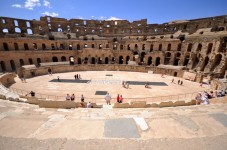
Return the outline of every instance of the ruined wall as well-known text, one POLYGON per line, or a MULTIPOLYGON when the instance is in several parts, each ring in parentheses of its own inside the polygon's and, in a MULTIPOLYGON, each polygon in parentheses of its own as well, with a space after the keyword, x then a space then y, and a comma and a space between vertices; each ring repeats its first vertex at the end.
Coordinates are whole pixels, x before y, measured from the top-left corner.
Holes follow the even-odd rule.
POLYGON ((206 75, 210 75, 214 74, 218 77, 224 76, 227 66, 227 58, 226 54, 227 46, 227 16, 214 17, 190 20, 177 21, 161 24, 147 24, 147 20, 143 19, 138 21, 130 22, 126 20, 109 21, 101 20, 87 20, 75 19, 67 20, 63 18, 41 17, 40 20, 27 20, 3 17, 0 17, 0 72, 13 71, 24 65, 33 64, 37 66, 42 62, 70 61, 72 57, 75 64, 126 64, 130 61, 136 61, 139 65, 150 66, 157 66, 160 64, 179 66, 185 66, 190 70, 197 72, 202 72, 206 75))

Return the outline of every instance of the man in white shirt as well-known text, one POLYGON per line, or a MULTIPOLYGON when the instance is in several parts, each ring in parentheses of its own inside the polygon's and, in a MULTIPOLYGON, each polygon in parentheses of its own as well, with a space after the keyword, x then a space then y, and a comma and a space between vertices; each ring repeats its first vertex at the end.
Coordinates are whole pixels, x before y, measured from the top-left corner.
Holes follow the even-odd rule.
POLYGON ((110 104, 111 98, 111 97, 109 93, 108 92, 105 96, 105 98, 107 105, 112 105, 110 104))

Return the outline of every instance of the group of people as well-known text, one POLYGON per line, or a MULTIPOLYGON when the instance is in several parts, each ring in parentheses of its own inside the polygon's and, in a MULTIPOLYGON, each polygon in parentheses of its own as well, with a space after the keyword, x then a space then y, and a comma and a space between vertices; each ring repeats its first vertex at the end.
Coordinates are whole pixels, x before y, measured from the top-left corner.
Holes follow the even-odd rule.
POLYGON ((148 80, 145 84, 145 88, 151 88, 149 83, 148 80))
POLYGON ((226 94, 227 93, 223 90, 216 90, 215 92, 211 91, 210 92, 204 91, 203 95, 202 92, 198 92, 195 98, 196 100, 197 105, 204 104, 208 104, 210 103, 209 100, 210 99, 217 97, 224 97, 226 94))
MULTIPOLYGON (((178 85, 183 85, 183 80, 178 80, 178 85)), ((174 83, 174 77, 172 80, 172 83, 174 83)))
MULTIPOLYGON (((74 101, 75 100, 75 96, 74 93, 70 96, 68 93, 66 96, 66 100, 74 101)), ((81 98, 81 102, 84 102, 84 98, 85 99, 82 93, 81 98)))
POLYGON ((129 83, 124 81, 122 81, 122 87, 129 89, 129 83))
POLYGON ((77 79, 81 79, 80 74, 76 74, 74 75, 75 81, 77 79))

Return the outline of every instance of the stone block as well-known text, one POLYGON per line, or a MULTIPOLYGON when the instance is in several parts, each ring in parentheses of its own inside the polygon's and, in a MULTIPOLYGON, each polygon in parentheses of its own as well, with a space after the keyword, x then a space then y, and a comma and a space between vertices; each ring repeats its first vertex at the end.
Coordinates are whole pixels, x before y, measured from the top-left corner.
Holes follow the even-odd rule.
POLYGON ((172 101, 168 101, 170 102, 161 102, 159 105, 159 107, 173 107, 174 106, 172 101))
POLYGON ((129 103, 115 103, 113 107, 114 108, 130 108, 130 107, 129 103))
POLYGON ((39 100, 39 103, 38 104, 40 108, 66 108, 64 109, 76 108, 76 103, 71 101, 51 101, 39 100))
POLYGON ((145 108, 146 106, 146 101, 133 101, 132 103, 131 101, 130 107, 133 108, 145 108))
POLYGON ((174 102, 173 106, 185 106, 185 104, 186 106, 185 101, 177 101, 175 102, 174 102))

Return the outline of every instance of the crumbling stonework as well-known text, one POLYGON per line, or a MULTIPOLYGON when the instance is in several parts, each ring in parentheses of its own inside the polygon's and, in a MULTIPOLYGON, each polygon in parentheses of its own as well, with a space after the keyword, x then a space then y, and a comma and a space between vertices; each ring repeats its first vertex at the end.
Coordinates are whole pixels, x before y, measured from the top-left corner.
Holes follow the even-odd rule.
POLYGON ((189 20, 174 21, 161 24, 148 24, 146 19, 130 22, 126 20, 114 20, 110 21, 102 20, 90 20, 54 18, 48 16, 39 18, 41 20, 27 20, 12 18, 0 17, 0 72, 13 71, 24 65, 34 64, 37 66, 43 62, 73 61, 74 64, 128 64, 128 61, 136 61, 138 65, 157 66, 160 64, 179 66, 186 66, 189 71, 200 72, 206 75, 211 75, 215 77, 221 77, 225 76, 227 68, 227 58, 226 54, 227 46, 227 15, 214 17, 189 20))

